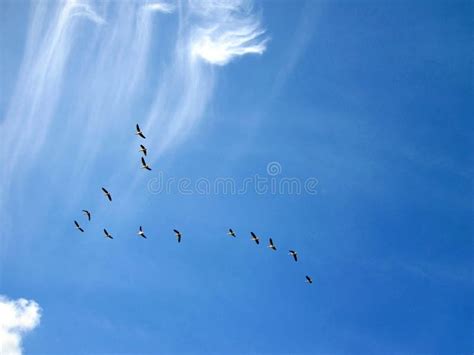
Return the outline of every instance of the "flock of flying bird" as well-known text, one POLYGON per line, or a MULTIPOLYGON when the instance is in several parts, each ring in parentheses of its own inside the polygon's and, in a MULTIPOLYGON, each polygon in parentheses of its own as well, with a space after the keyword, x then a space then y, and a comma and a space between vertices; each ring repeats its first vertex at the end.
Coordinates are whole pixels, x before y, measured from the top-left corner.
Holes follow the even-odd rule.
MULTIPOLYGON (((140 152, 144 154, 141 158, 141 168, 151 171, 152 170, 145 161, 144 156, 148 156, 146 147, 142 144, 140 144, 140 152)), ((140 128, 138 124, 136 124, 136 130, 135 134, 143 139, 146 138, 140 128)), ((112 200, 112 196, 110 192, 102 186, 102 190, 106 198, 111 202, 112 200)), ((178 230, 174 229, 173 230, 178 243, 180 243, 182 238, 182 234, 178 230)), ((260 242, 260 238, 253 232, 251 232, 251 239, 258 245, 260 242)), ((298 256, 297 252, 293 250, 289 250, 289 253, 293 258, 296 263, 298 260, 298 256)), ((146 239, 147 238, 141 225, 139 229, 137 233, 138 236, 146 239)), ((277 249, 272 239, 273 238, 269 238, 269 243, 268 247, 274 251, 278 250, 277 249)), ((86 210, 81 210, 90 222, 91 219, 91 215, 90 211, 86 210)), ((84 232, 84 230, 76 220, 74 220, 75 227, 81 232, 84 232)), ((106 238, 113 239, 113 237, 104 227, 103 231, 106 238)), ((235 232, 231 229, 229 229, 227 234, 230 236, 235 238, 237 236, 235 232)), ((308 274, 305 277, 307 283, 311 284, 313 282, 312 278, 308 274)))

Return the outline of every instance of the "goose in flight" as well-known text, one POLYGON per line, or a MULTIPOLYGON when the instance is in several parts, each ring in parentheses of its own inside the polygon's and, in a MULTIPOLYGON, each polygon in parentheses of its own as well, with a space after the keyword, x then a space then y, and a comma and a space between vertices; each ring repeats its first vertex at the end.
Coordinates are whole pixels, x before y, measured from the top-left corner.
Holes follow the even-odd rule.
POLYGON ((235 232, 231 229, 230 228, 227 234, 230 236, 235 237, 236 237, 236 236, 235 232))
POLYGON ((268 248, 269 248, 275 251, 276 249, 277 251, 276 247, 273 242, 272 238, 269 238, 269 243, 268 248))
POLYGON ((136 133, 134 133, 144 139, 146 138, 143 133, 140 129, 139 125, 137 123, 136 126, 136 133))
POLYGON ((142 225, 141 227, 140 225, 139 230, 137 234, 141 237, 146 238, 144 239, 148 238, 146 237, 142 228, 142 225))
POLYGON ((82 232, 84 232, 84 231, 80 226, 78 222, 74 220, 74 225, 75 223, 76 229, 77 229, 82 232))
POLYGON ((289 250, 289 255, 292 255, 295 261, 297 261, 297 252, 293 250, 289 250))
POLYGON ((140 145, 140 150, 138 150, 144 154, 145 157, 147 154, 147 150, 145 146, 141 144, 140 145))
POLYGON ((90 222, 91 219, 91 214, 90 212, 86 210, 82 210, 82 211, 87 217, 90 222))
POLYGON ((306 276, 306 281, 304 281, 310 284, 314 283, 313 282, 312 278, 310 276, 306 275, 305 278, 306 276))
POLYGON ((143 157, 141 159, 142 168, 145 169, 149 170, 150 171, 152 170, 146 163, 143 157))
POLYGON ((105 195, 109 200, 110 201, 112 201, 112 198, 110 193, 103 187, 102 186, 102 190, 105 195))
POLYGON ((113 239, 112 235, 104 228, 103 230, 105 235, 105 237, 112 239, 113 239))
POLYGON ((181 234, 178 230, 174 229, 173 230, 177 239, 178 243, 180 243, 182 235, 181 234))
POLYGON ((251 236, 253 237, 250 239, 256 242, 256 244, 259 244, 259 239, 255 234, 254 232, 251 232, 251 236))

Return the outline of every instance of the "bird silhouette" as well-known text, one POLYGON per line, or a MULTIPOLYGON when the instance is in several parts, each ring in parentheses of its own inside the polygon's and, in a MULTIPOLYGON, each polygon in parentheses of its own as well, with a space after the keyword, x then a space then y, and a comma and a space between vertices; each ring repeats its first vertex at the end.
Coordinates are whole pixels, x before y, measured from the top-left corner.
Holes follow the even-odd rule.
POLYGON ((139 230, 137 234, 141 237, 146 238, 144 239, 148 238, 146 237, 142 228, 142 225, 141 227, 140 225, 139 230))
POLYGON ((182 235, 178 230, 174 229, 173 230, 177 239, 178 243, 180 243, 182 235))
POLYGON ((144 159, 144 157, 141 157, 141 164, 142 164, 141 168, 146 169, 150 171, 152 170, 147 164, 144 159))
POLYGON ((275 251, 276 249, 276 247, 273 242, 272 238, 269 238, 269 243, 268 248, 269 248, 275 251))
POLYGON ((90 222, 91 219, 91 214, 90 212, 86 210, 82 210, 83 212, 87 217, 90 222))
POLYGON ((79 223, 75 220, 74 219, 74 223, 76 227, 76 229, 77 229, 82 232, 84 232, 83 228, 80 227, 79 223))
POLYGON ((113 239, 112 235, 104 228, 103 230, 105 235, 105 237, 110 238, 108 239, 113 239))
POLYGON ((146 138, 140 128, 138 124, 136 124, 136 133, 134 133, 144 139, 146 138))
POLYGON ((255 241, 256 244, 259 244, 259 239, 255 234, 254 232, 251 232, 251 236, 252 236, 251 240, 255 241))
POLYGON ((108 201, 112 201, 112 198, 110 193, 103 187, 102 186, 102 190, 107 198, 110 200, 108 201))

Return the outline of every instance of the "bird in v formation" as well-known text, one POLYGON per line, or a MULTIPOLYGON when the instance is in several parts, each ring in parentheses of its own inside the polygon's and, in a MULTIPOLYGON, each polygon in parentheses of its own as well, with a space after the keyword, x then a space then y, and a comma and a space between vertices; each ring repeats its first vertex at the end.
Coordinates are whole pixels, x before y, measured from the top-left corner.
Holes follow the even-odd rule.
MULTIPOLYGON (((147 156, 147 148, 141 143, 139 151, 144 154, 141 158, 141 162, 142 168, 150 171, 152 170, 145 161, 143 156, 147 156)), ((136 130, 135 134, 142 138, 142 139, 146 139, 138 124, 136 124, 136 130)), ((102 186, 102 190, 105 196, 111 203, 112 197, 109 191, 102 186)), ((181 242, 182 234, 176 229, 172 229, 179 244, 181 242)), ((251 240, 255 242, 258 246, 260 239, 254 232, 250 232, 251 236, 251 240)), ((139 226, 139 231, 138 229, 137 235, 145 239, 147 239, 142 226, 139 226)), ((272 239, 273 238, 269 238, 269 243, 267 247, 275 251, 277 250, 276 246, 272 239)), ((297 252, 293 250, 289 250, 289 255, 292 256, 295 262, 298 261, 298 256, 297 252)), ((90 211, 84 209, 82 211, 89 221, 91 220, 91 215, 90 211)), ((74 220, 75 228, 79 230, 80 232, 84 232, 84 230, 76 220, 74 220)), ((228 235, 234 238, 237 236, 233 229, 229 228, 227 234, 228 235)), ((113 237, 104 227, 103 231, 106 238, 113 239, 113 237)), ((306 283, 312 284, 313 282, 312 278, 308 275, 305 275, 306 283)))

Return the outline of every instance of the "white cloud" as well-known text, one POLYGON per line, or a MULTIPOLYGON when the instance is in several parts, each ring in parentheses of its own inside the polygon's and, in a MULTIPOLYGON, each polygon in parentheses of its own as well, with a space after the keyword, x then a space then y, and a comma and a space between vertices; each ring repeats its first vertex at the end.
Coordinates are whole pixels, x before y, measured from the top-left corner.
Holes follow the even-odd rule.
POLYGON ((39 324, 41 315, 41 310, 39 306, 35 301, 23 299, 11 300, 4 296, 0 296, 0 353, 3 355, 17 355, 22 353, 21 341, 24 334, 34 329, 39 324))
POLYGON ((267 39, 262 37, 265 32, 261 27, 258 19, 252 12, 251 2, 242 0, 226 1, 200 1, 192 0, 190 4, 191 13, 197 17, 197 23, 196 27, 191 35, 191 51, 193 56, 199 57, 212 64, 221 65, 225 65, 235 57, 251 53, 256 54, 261 54, 265 51, 267 39))
POLYGON ((214 97, 218 67, 231 63, 233 59, 249 54, 262 54, 265 50, 267 41, 259 16, 250 0, 114 1, 70 0, 54 2, 33 2, 22 61, 4 119, 0 121, 0 181, 0 195, 7 196, 0 203, 0 210, 6 211, 10 188, 31 172, 30 168, 41 162, 49 167, 51 176, 59 176, 63 171, 59 165, 72 160, 70 178, 62 180, 63 188, 80 193, 77 188, 96 171, 105 150, 118 146, 110 144, 110 135, 121 131, 125 140, 124 154, 135 152, 134 136, 125 134, 138 122, 155 139, 148 141, 151 165, 164 152, 180 145, 197 127, 214 97))
POLYGON ((166 13, 171 13, 173 12, 175 8, 172 4, 161 2, 156 2, 152 3, 148 3, 144 5, 144 8, 151 11, 154 11, 166 13))
POLYGON ((179 6, 179 20, 176 44, 169 65, 162 75, 155 99, 148 113, 146 129, 152 132, 156 132, 158 145, 152 149, 161 153, 181 143, 203 117, 205 111, 214 94, 216 72, 211 67, 215 65, 222 66, 227 64, 236 57, 251 53, 260 54, 264 52, 267 40, 264 36, 264 30, 261 26, 258 16, 254 13, 252 0, 190 0, 179 6))
POLYGON ((6 118, 1 127, 4 133, 1 137, 5 147, 16 145, 16 149, 3 161, 6 189, 8 189, 8 177, 17 167, 19 161, 28 157, 35 157, 47 136, 58 104, 61 98, 61 90, 64 80, 64 75, 73 45, 77 36, 78 28, 83 23, 82 19, 87 19, 95 25, 106 23, 104 19, 94 12, 88 4, 73 0, 69 0, 52 9, 52 4, 45 2, 33 2, 32 7, 32 17, 19 76, 12 96, 6 118))

